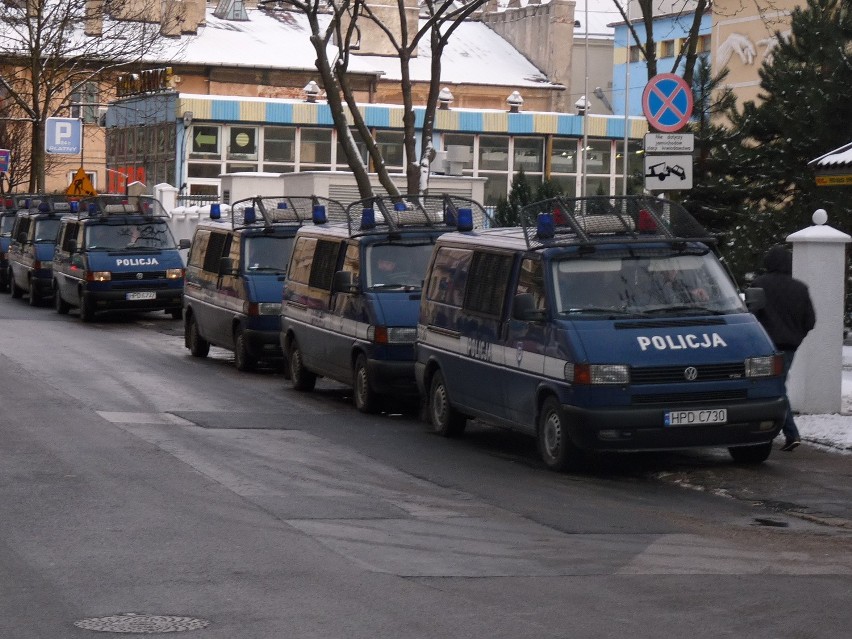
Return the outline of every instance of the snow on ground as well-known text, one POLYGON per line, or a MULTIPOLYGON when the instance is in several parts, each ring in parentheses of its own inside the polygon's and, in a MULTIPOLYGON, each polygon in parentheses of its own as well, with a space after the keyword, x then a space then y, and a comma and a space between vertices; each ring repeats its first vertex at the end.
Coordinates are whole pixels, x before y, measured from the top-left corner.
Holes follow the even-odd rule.
POLYGON ((804 444, 813 443, 828 447, 834 451, 852 454, 852 346, 844 344, 843 351, 842 392, 841 414, 822 414, 796 415, 796 423, 804 444))

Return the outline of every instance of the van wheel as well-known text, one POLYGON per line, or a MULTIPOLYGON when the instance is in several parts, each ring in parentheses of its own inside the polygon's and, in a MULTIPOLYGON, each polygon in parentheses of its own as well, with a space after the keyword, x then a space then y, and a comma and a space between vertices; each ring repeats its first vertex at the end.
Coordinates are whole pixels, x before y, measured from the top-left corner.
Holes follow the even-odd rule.
POLYGON ((18 299, 22 297, 25 291, 16 284, 11 268, 9 271, 9 278, 11 290, 11 297, 18 299))
POLYGON ((256 362, 249 352, 246 338, 244 332, 238 328, 235 334, 235 366, 240 371, 249 371, 255 368, 256 362))
POLYGON ((304 367, 302 354, 295 340, 289 351, 290 377, 293 388, 300 391, 311 391, 314 389, 317 377, 314 373, 308 370, 304 367))
POLYGON ((461 435, 466 427, 467 418, 453 407, 450 403, 446 386, 443 376, 440 371, 436 371, 432 377, 430 387, 428 412, 433 432, 446 437, 452 437, 461 435))
POLYGON ((359 354, 356 360, 354 375, 354 382, 353 397, 356 408, 363 413, 373 413, 377 411, 379 402, 379 398, 370 386, 367 371, 367 361, 364 354, 359 354))
POLYGON ((544 463, 550 470, 559 471, 565 471, 577 467, 583 459, 582 452, 571 440, 566 427, 566 419, 559 403, 555 397, 549 396, 544 401, 539 419, 538 434, 538 446, 540 455, 544 463))
POLYGON ((85 294, 81 294, 80 299, 79 314, 81 321, 88 324, 94 320, 95 313, 91 303, 85 294))
POLYGON ((29 305, 35 307, 41 306, 41 300, 37 293, 35 284, 33 279, 30 279, 29 286, 29 293, 28 291, 29 299, 29 305))
POLYGON ((190 318, 187 323, 186 328, 186 337, 185 341, 193 357, 203 358, 207 356, 209 352, 210 344, 204 339, 200 335, 197 323, 194 318, 190 318))
POLYGON ((764 444, 749 446, 730 447, 728 450, 733 460, 738 463, 749 464, 759 464, 765 461, 769 456, 772 450, 772 443, 771 441, 764 444))
POLYGON ((54 303, 55 309, 58 314, 67 314, 70 309, 70 305, 62 299, 60 292, 57 286, 54 293, 54 303))

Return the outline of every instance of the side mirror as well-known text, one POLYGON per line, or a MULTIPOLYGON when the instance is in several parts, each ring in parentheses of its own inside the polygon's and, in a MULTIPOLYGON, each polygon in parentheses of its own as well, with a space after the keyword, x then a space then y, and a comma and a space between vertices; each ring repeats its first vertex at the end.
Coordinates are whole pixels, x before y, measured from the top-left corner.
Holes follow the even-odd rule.
POLYGON ((749 312, 754 313, 766 307, 766 298, 765 291, 761 288, 750 287, 745 289, 744 294, 744 301, 749 312))
POLYGON ((332 292, 335 293, 339 292, 346 293, 358 293, 358 283, 354 279, 354 274, 350 271, 338 271, 334 273, 332 285, 332 292))
POLYGON ((178 248, 181 249, 189 249, 191 245, 191 241, 188 239, 181 239, 178 244, 178 248))
POLYGON ((235 275, 234 268, 233 259, 228 257, 224 257, 220 259, 219 266, 219 276, 228 275, 235 275))
POLYGON ((543 321, 546 317, 545 311, 537 309, 535 305, 535 301, 533 295, 528 293, 514 295, 512 307, 512 317, 517 320, 530 322, 543 321))

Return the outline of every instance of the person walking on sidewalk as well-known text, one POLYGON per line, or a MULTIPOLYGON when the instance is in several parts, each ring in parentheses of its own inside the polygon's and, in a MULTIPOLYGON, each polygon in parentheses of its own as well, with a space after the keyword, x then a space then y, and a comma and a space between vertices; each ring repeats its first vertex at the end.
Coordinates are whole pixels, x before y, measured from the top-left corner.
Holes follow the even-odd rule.
MULTIPOLYGON (((764 259, 765 273, 756 278, 751 285, 764 290, 766 297, 766 306, 756 313, 756 317, 765 329, 783 358, 785 383, 797 349, 807 334, 815 326, 815 313, 807 286, 792 276, 792 252, 782 244, 771 247, 764 259)), ((782 431, 786 439, 781 451, 791 451, 800 445, 800 436, 794 420, 789 398, 785 396, 787 412, 782 431)))

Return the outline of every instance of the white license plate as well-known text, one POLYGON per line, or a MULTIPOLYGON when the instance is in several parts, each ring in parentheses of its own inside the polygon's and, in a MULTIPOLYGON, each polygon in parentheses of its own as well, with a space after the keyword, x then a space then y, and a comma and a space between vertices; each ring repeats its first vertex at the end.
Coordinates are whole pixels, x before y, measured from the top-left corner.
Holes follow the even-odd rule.
POLYGON ((156 292, 152 291, 144 291, 140 292, 130 292, 126 293, 126 300, 130 301, 143 300, 151 300, 156 299, 156 292))
POLYGON ((682 426, 712 424, 723 424, 727 422, 727 409, 720 409, 686 410, 670 411, 664 412, 664 426, 682 426))

